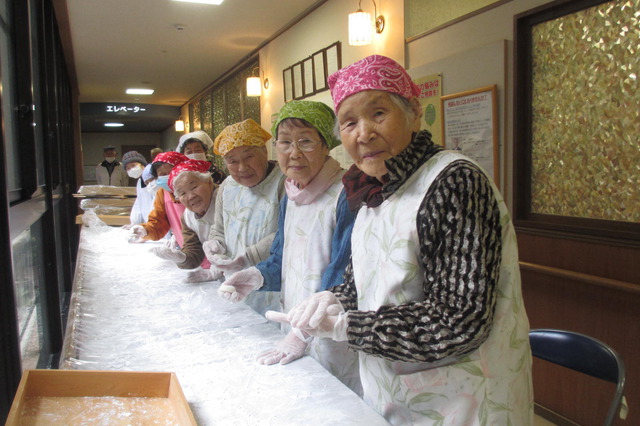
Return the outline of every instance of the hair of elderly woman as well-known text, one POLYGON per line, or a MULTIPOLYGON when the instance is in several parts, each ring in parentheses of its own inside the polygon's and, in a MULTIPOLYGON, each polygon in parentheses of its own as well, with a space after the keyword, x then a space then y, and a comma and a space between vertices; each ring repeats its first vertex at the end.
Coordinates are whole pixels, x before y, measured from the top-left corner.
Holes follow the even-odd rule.
POLYGON ((201 144, 204 151, 206 153, 208 148, 207 147, 205 143, 199 139, 194 137, 185 140, 183 144, 181 144, 179 153, 180 151, 183 155, 187 145, 192 143, 197 142, 201 144))
MULTIPOLYGON (((415 112, 411 105, 410 100, 405 97, 399 95, 394 93, 389 93, 392 101, 401 109, 405 112, 405 118, 409 124, 415 117, 415 112)), ((340 138, 340 132, 339 123, 337 117, 336 118, 335 123, 333 131, 336 136, 340 138)), ((420 115, 422 117, 422 109, 420 115)))
POLYGON ((173 181, 174 193, 177 196, 175 189, 177 184, 182 180, 190 176, 194 176, 202 182, 209 182, 213 183, 213 179, 210 173, 206 173, 195 171, 191 171, 187 170, 189 171, 184 171, 177 175, 173 181))
MULTIPOLYGON (((323 145, 328 148, 328 144, 321 132, 316 129, 312 124, 301 118, 290 117, 282 120, 278 125, 278 129, 284 124, 288 124, 297 127, 309 128, 315 130, 318 134, 320 138, 323 145)), ((276 137, 277 140, 277 134, 276 137)), ((339 138, 339 133, 338 136, 339 138)))

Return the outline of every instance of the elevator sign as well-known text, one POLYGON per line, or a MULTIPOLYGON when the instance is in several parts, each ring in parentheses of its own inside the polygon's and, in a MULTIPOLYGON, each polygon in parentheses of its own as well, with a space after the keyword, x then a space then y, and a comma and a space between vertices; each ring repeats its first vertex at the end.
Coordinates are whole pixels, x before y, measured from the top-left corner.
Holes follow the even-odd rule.
POLYGON ((106 105, 106 112, 109 113, 116 113, 120 112, 131 113, 135 113, 142 112, 146 111, 146 108, 135 105, 134 106, 120 105, 106 105))

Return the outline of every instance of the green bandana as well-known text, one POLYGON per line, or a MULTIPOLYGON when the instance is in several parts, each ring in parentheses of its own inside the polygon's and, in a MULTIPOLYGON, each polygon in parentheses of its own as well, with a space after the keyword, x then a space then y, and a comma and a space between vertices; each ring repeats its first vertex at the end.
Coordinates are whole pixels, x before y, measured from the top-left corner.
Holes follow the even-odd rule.
POLYGON ((295 118, 304 120, 313 126, 325 140, 330 150, 341 144, 341 141, 333 133, 333 129, 335 122, 335 115, 332 109, 324 103, 311 101, 298 101, 294 100, 285 104, 280 111, 277 118, 272 127, 272 133, 277 139, 277 130, 280 123, 287 118, 295 118))

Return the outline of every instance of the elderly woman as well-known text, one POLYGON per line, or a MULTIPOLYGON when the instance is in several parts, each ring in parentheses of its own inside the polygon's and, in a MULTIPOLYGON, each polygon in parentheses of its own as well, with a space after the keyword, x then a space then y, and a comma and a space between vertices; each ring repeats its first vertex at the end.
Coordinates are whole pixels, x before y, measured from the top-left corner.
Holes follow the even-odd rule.
POLYGON ((182 154, 170 151, 158 154, 153 161, 151 171, 156 183, 159 187, 156 193, 152 210, 149 214, 147 222, 131 227, 129 241, 136 243, 141 243, 150 240, 156 241, 162 238, 171 230, 178 245, 183 246, 182 233, 181 218, 185 208, 180 202, 175 199, 171 190, 168 185, 169 175, 173 167, 189 159, 182 154))
MULTIPOLYGON (((329 151, 341 143, 332 132, 335 115, 329 107, 319 102, 291 101, 282 108, 272 128, 272 133, 278 136, 274 144, 279 166, 287 177, 285 184, 286 196, 281 203, 278 228, 269 259, 257 265, 233 274, 221 285, 219 294, 233 301, 240 300, 256 289, 276 291, 280 290, 283 307, 285 312, 312 294, 339 284, 350 255, 350 236, 354 216, 348 211, 341 178, 344 173, 338 162, 329 156, 329 151)), ((304 355, 310 342, 310 354, 328 370, 357 393, 361 393, 356 354, 348 350, 345 342, 333 342, 327 339, 313 339, 297 330, 291 330, 280 345, 262 355, 259 360, 263 364, 288 363, 304 355)))
POLYGON ((147 221, 149 212, 151 211, 153 203, 153 196, 156 194, 151 194, 146 188, 147 186, 143 174, 148 165, 146 159, 138 151, 129 151, 122 156, 122 163, 129 177, 136 180, 136 199, 132 207, 130 215, 130 225, 125 225, 125 229, 130 229, 133 225, 143 223, 147 221))
MULTIPOLYGON (((176 151, 184 155, 190 159, 205 161, 210 161, 207 155, 213 147, 213 142, 207 133, 201 130, 199 130, 184 135, 180 137, 179 142, 176 148, 176 151)), ((214 183, 219 184, 226 178, 226 174, 211 162, 209 171, 214 181, 214 183)))
POLYGON ((198 267, 209 268, 210 264, 206 258, 202 249, 202 244, 206 239, 214 220, 215 210, 215 192, 217 188, 208 170, 210 165, 207 161, 193 160, 187 160, 174 167, 170 172, 168 184, 176 198, 186 208, 182 216, 182 238, 183 242, 180 249, 165 247, 156 247, 151 250, 160 257, 175 262, 180 269, 194 269, 198 267))
MULTIPOLYGON (((215 221, 204 247, 205 253, 214 266, 208 271, 196 271, 192 273, 192 281, 206 281, 220 278, 219 270, 228 276, 237 271, 255 265, 269 256, 269 252, 277 227, 279 204, 284 191, 284 176, 275 161, 269 161, 265 144, 272 136, 252 119, 247 120, 225 127, 215 140, 214 152, 223 157, 230 175, 221 185, 217 193, 215 221)), ((271 292, 249 296, 247 303, 263 315, 268 310, 278 306, 278 295, 271 292)))
POLYGON ((358 212, 352 235, 352 261, 346 272, 344 284, 309 298, 291 311, 285 320, 312 335, 348 342, 350 348, 359 352, 364 398, 393 424, 500 424, 529 425, 532 421, 531 358, 528 340, 528 321, 522 300, 515 232, 500 193, 481 168, 467 157, 433 144, 429 131, 419 131, 421 112, 417 87, 400 65, 388 58, 374 54, 330 76, 329 83, 337 112, 337 123, 345 148, 356 164, 343 177, 350 207, 358 212))

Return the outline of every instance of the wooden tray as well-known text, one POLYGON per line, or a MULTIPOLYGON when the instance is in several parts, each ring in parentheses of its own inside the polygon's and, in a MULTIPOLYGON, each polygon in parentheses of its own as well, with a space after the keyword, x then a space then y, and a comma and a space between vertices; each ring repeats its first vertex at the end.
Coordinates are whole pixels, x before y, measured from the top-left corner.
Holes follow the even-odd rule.
POLYGON ((144 424, 165 425, 197 425, 180 386, 175 373, 72 370, 28 370, 23 375, 5 425, 62 425, 85 424, 118 425, 144 424))

